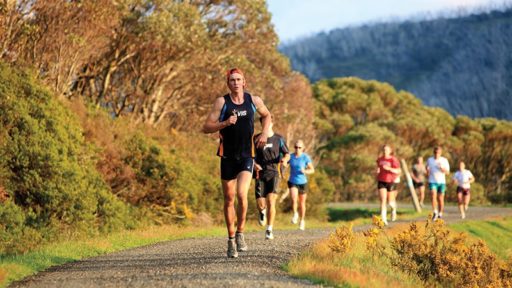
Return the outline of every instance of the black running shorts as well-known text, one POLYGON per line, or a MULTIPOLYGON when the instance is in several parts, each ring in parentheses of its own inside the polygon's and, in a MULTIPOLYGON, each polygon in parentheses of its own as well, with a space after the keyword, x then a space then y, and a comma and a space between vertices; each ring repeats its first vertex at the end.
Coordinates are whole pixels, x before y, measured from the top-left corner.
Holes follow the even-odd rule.
POLYGON ((307 192, 306 190, 307 186, 306 188, 307 183, 303 184, 295 184, 289 181, 288 182, 288 188, 296 187, 298 190, 299 194, 306 194, 307 192))
POLYGON ((256 179, 255 188, 255 195, 256 199, 261 198, 266 198, 266 196, 270 193, 277 193, 277 190, 279 186, 280 180, 281 179, 277 176, 266 179, 264 178, 256 179))
POLYGON ((424 182, 417 182, 413 181, 413 185, 415 189, 416 188, 423 187, 424 186, 424 182))
POLYGON ((252 158, 245 158, 237 159, 225 158, 221 158, 221 180, 231 180, 236 179, 239 173, 243 171, 247 171, 252 174, 253 173, 254 161, 252 158))
POLYGON ((378 189, 386 189, 388 193, 389 192, 396 190, 396 186, 394 182, 386 182, 378 181, 378 189))
POLYGON ((470 188, 463 188, 459 186, 457 188, 457 193, 462 193, 464 197, 465 196, 466 196, 470 194, 470 188))

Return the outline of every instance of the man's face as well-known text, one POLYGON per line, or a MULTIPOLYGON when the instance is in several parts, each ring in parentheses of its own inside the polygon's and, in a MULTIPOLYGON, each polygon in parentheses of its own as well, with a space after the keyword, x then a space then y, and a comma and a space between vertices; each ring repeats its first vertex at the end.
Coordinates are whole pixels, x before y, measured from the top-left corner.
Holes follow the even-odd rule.
POLYGON ((434 154, 436 157, 440 157, 442 153, 442 149, 441 148, 437 148, 434 150, 434 154))
POLYGON ((245 84, 245 80, 242 74, 234 73, 229 76, 228 85, 230 91, 235 92, 233 93, 243 91, 245 84))

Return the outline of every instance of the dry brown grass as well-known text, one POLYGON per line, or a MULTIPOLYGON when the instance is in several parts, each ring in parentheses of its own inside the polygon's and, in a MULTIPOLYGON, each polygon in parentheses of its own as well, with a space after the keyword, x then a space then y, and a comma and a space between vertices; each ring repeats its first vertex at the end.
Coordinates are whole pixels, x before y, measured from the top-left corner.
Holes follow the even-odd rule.
MULTIPOLYGON (((299 257, 291 261, 288 266, 290 273, 296 276, 305 277, 310 279, 322 281, 328 285, 339 286, 347 285, 359 287, 408 287, 419 282, 408 279, 406 274, 395 271, 387 265, 385 259, 373 256, 367 249, 366 237, 361 233, 353 233, 351 226, 339 226, 333 234, 328 238, 319 242, 299 257)), ((382 229, 374 227, 378 232, 382 229)), ((381 243, 382 239, 375 239, 381 243)), ((374 219, 378 225, 378 219, 374 219)))
POLYGON ((0 283, 4 283, 4 282, 6 279, 7 273, 4 269, 0 268, 0 283))
POLYGON ((352 234, 352 230, 345 226, 340 227, 326 239, 319 242, 299 257, 289 263, 289 271, 294 275, 322 281, 330 285, 347 285, 363 287, 410 287, 414 286, 429 287, 512 287, 512 260, 507 263, 501 260, 487 248, 484 242, 469 239, 464 233, 452 233, 442 221, 417 223, 397 225, 389 229, 383 229, 383 224, 379 217, 374 217, 373 226, 362 233, 352 234))

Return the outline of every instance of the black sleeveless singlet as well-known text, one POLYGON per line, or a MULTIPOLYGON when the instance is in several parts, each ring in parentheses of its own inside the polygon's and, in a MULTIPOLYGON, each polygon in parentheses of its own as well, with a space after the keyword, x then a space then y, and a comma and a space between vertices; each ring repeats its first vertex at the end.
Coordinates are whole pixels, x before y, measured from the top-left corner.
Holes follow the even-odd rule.
POLYGON ((230 159, 255 158, 255 149, 253 141, 254 133, 254 119, 256 108, 249 93, 244 93, 244 102, 239 105, 233 103, 229 94, 224 96, 225 103, 221 111, 219 119, 220 122, 227 120, 233 113, 237 113, 237 122, 233 125, 224 128, 219 131, 220 135, 220 143, 217 155, 221 157, 230 159))

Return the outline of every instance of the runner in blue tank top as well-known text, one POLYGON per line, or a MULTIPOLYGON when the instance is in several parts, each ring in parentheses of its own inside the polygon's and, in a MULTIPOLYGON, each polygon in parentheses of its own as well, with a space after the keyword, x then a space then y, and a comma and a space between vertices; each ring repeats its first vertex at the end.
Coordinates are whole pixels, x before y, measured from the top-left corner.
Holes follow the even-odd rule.
POLYGON ((299 230, 305 230, 305 217, 307 193, 306 188, 307 181, 306 174, 310 174, 314 173, 314 168, 311 159, 308 154, 304 153, 304 142, 301 140, 297 140, 294 146, 295 152, 290 155, 289 165, 290 167, 290 174, 288 182, 288 187, 290 191, 292 202, 293 216, 292 221, 293 225, 299 223, 299 230))
POLYGON ((224 213, 228 234, 228 245, 227 256, 231 258, 238 257, 238 252, 248 250, 243 234, 247 210, 247 195, 250 185, 254 163, 254 154, 255 148, 253 142, 257 147, 262 147, 266 144, 269 133, 270 120, 270 113, 260 97, 250 95, 244 91, 246 82, 242 71, 235 67, 227 72, 227 83, 230 93, 222 97, 218 97, 213 104, 213 107, 206 120, 203 127, 203 133, 211 133, 220 132, 220 143, 217 155, 221 157, 221 178, 224 197, 224 213), (257 139, 253 140, 254 128, 254 115, 257 111, 262 118, 262 132, 257 139), (235 197, 237 198, 238 206, 235 212, 235 197), (235 229, 235 214, 237 219, 237 225, 235 229))

